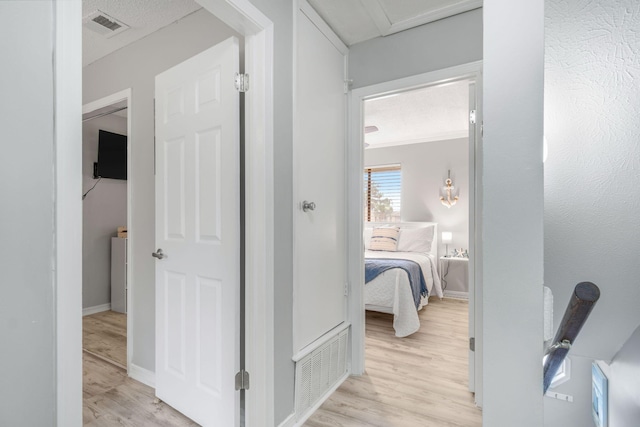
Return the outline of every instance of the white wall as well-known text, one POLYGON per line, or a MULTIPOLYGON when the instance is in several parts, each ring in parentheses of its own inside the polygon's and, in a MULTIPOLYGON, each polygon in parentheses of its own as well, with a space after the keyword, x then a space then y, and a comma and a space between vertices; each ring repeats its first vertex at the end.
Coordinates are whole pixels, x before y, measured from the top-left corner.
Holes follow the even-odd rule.
POLYGON ((482 190, 481 209, 482 261, 480 267, 483 287, 481 298, 483 303, 481 356, 483 361, 483 426, 501 426, 540 427, 543 423, 542 382, 543 304, 543 174, 542 155, 543 121, 544 0, 484 0, 483 115, 484 130, 481 157, 482 190))
MULTIPOLYGON (((545 135, 548 141, 549 155, 545 165, 545 283, 554 291, 556 328, 574 286, 580 281, 591 280, 601 288, 601 298, 571 351, 574 355, 590 360, 596 359, 611 360, 640 322, 640 312, 637 307, 640 296, 640 265, 637 261, 638 242, 640 238, 638 215, 640 208, 640 155, 638 151, 640 90, 637 81, 640 74, 640 62, 637 52, 640 47, 640 11, 636 0, 606 0, 597 2, 555 0, 546 2, 545 81, 545 135)), ((572 418, 578 425, 590 425, 590 388, 584 387, 588 380, 576 377, 591 374, 585 371, 557 388, 559 392, 574 395, 574 404, 554 405, 546 399, 545 416, 547 426, 561 426, 563 419, 572 418)))
POLYGON ((472 62, 482 60, 482 45, 483 41, 482 26, 482 9, 477 9, 387 36, 370 40, 351 46, 349 56, 349 72, 354 88, 362 87, 472 62))
MULTIPOLYGON (((548 397, 544 397, 544 426, 562 426, 562 427, 575 425, 592 427, 593 423, 591 416, 591 368, 593 360, 592 358, 578 356, 570 352, 569 356, 571 364, 570 373, 571 377, 570 381, 550 389, 550 391, 572 396, 574 401, 572 403, 561 400, 548 397), (582 390, 581 393, 576 394, 575 390, 582 390), (586 404, 589 410, 584 410, 586 404)), ((556 316, 561 316, 562 313, 556 313, 556 316)))
POLYGON ((131 290, 133 294, 133 321, 135 338, 132 364, 151 371, 155 371, 155 312, 154 308, 155 264, 151 254, 155 249, 154 139, 154 80, 156 75, 231 36, 237 34, 207 12, 201 10, 133 44, 123 48, 85 67, 83 75, 83 100, 85 104, 128 88, 132 88, 132 108, 128 111, 132 126, 132 135, 130 135, 131 155, 128 162, 133 162, 133 174, 129 178, 133 180, 132 197, 132 224, 128 224, 133 244, 130 253, 133 271, 131 290))
POLYGON ((0 25, 5 36, 0 38, 3 78, 0 82, 0 113, 3 139, 0 160, 0 264, 3 274, 0 289, 0 421, 1 426, 54 426, 56 417, 55 347, 54 272, 54 171, 53 80, 53 2, 35 1, 30 2, 2 1, 0 5, 0 25))
MULTIPOLYGON (((468 139, 454 139, 456 140, 437 141, 381 148, 369 148, 364 150, 364 166, 372 166, 390 164, 400 164, 402 171, 402 209, 401 213, 403 221, 431 221, 439 223, 439 231, 453 231, 454 241, 449 246, 450 252, 455 248, 468 248, 469 218, 469 182, 468 139), (439 192, 447 176, 447 170, 451 170, 453 184, 460 189, 458 203, 449 209, 439 201, 439 192)), ((444 255, 446 245, 440 244, 438 248, 438 255, 444 255)))
MULTIPOLYGON (((83 202, 83 308, 91 307, 110 303, 111 237, 116 236, 117 226, 127 226, 127 181, 103 178, 87 196, 83 202)), ((93 178, 93 164, 98 158, 98 142, 99 129, 123 135, 127 135, 127 119, 116 115, 113 114, 89 120, 83 123, 83 161, 82 172, 84 192, 88 191, 97 181, 93 178)))
POLYGON ((274 23, 274 100, 273 104, 274 122, 274 145, 273 149, 274 161, 274 240, 273 244, 274 270, 274 392, 275 407, 274 411, 275 425, 278 425, 294 411, 294 384, 295 366, 292 360, 293 354, 293 268, 293 102, 293 17, 294 9, 290 0, 249 0, 274 23))
POLYGON ((617 427, 636 427, 640 418, 640 369, 640 327, 638 327, 630 338, 616 355, 609 367, 608 375, 609 379, 609 425, 617 427))

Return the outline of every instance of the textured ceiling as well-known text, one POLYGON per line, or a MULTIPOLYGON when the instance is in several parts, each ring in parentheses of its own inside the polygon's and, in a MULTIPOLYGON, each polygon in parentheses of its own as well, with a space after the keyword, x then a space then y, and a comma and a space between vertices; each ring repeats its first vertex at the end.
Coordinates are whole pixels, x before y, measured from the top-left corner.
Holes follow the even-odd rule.
POLYGON ((365 142, 372 148, 423 142, 446 140, 468 137, 469 96, 468 81, 462 81, 438 86, 424 88, 393 95, 365 101, 365 126, 375 126, 380 130, 365 135, 365 142))
POLYGON ((474 9, 482 6, 482 0, 346 0, 308 0, 312 6, 342 40, 346 45, 351 45, 374 38, 391 34, 474 9))
POLYGON ((91 63, 168 25, 200 9, 200 5, 193 0, 83 0, 83 17, 99 10, 124 23, 131 28, 109 38, 95 33, 83 27, 83 67, 91 63))

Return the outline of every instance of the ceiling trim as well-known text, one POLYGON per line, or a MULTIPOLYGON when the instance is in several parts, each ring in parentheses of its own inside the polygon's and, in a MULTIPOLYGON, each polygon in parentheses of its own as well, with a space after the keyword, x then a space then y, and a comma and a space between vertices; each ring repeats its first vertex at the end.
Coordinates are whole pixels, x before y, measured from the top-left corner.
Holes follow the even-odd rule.
POLYGON ((349 50, 347 46, 337 35, 333 30, 311 5, 305 0, 298 0, 298 8, 320 31, 334 46, 342 55, 347 55, 349 50))
POLYGON ((389 35, 415 27, 431 22, 475 9, 482 7, 484 0, 465 0, 455 4, 451 5, 401 21, 394 23, 390 21, 379 0, 360 0, 363 6, 368 12, 371 17, 383 36, 389 35))
POLYGON ((360 0, 362 5, 367 11, 382 35, 390 34, 389 31, 392 26, 392 24, 378 0, 360 0))
POLYGON ((404 145, 423 143, 444 141, 457 139, 468 138, 469 134, 468 130, 464 130, 460 131, 456 131, 448 132, 427 137, 408 140, 389 141, 385 142, 377 143, 369 142, 367 149, 383 148, 404 145))

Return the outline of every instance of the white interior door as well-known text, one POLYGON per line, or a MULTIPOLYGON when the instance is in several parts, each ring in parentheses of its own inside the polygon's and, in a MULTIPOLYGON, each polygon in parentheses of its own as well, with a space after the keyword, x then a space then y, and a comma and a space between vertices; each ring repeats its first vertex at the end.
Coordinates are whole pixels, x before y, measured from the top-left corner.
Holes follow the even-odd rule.
POLYGON ((313 22, 305 12, 297 10, 296 61, 296 111, 294 141, 294 179, 296 203, 294 237, 295 258, 294 263, 294 353, 304 348, 346 319, 346 308, 345 285, 346 281, 345 172, 345 52, 339 48, 341 44, 328 28, 320 29, 321 21, 313 22), (315 209, 303 209, 302 203, 306 200, 315 204, 315 209))
POLYGON ((239 367, 240 224, 239 205, 239 96, 234 86, 234 76, 238 69, 239 60, 238 39, 231 38, 172 68, 156 77, 156 241, 157 245, 156 278, 156 393, 159 398, 204 426, 238 426, 239 397, 235 389, 235 375, 239 367))

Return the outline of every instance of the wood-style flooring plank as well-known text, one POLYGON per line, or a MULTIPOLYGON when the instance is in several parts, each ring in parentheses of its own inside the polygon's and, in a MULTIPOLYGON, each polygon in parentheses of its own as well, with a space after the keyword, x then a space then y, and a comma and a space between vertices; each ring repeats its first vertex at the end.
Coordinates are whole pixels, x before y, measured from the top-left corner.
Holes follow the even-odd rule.
POLYGON ((92 354, 109 361, 126 370, 126 360, 127 353, 126 346, 127 337, 126 324, 126 314, 118 313, 111 311, 106 311, 83 317, 83 349, 92 354))
POLYGON ((197 427, 196 423, 164 403, 156 400, 153 389, 128 377, 124 370, 88 353, 83 353, 83 425, 90 427, 111 427, 115 426, 130 427, 197 427))
POLYGON ((416 333, 404 338, 395 337, 392 325, 393 315, 374 312, 366 313, 366 371, 363 376, 351 377, 321 406, 305 424, 306 427, 354 427, 359 426, 386 427, 478 427, 482 425, 481 412, 475 405, 473 395, 468 390, 468 304, 465 300, 431 298, 427 306, 420 312, 421 329, 416 333))
POLYGON ((199 425, 164 403, 156 400, 155 393, 153 389, 128 377, 126 371, 126 315, 110 311, 106 311, 83 317, 83 391, 83 425, 90 427, 191 427, 199 425))

